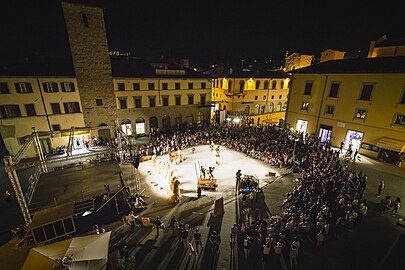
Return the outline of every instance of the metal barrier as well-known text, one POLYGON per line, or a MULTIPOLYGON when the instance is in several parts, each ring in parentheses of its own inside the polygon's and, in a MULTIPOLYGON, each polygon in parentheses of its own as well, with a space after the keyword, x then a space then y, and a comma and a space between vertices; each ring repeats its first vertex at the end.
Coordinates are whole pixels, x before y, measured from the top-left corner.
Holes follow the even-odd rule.
POLYGON ((36 170, 32 175, 31 174, 28 180, 29 184, 28 188, 24 197, 28 206, 30 206, 29 205, 31 201, 37 184, 40 176, 41 175, 41 171, 38 166, 36 170))

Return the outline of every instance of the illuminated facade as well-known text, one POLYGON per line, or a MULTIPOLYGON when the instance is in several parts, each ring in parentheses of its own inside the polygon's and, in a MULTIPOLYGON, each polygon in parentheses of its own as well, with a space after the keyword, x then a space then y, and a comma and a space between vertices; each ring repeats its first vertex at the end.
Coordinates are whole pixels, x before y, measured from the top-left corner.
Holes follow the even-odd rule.
POLYGON ((399 165, 405 148, 405 57, 388 57, 386 58, 371 58, 338 60, 330 61, 294 71, 292 79, 292 86, 286 118, 286 123, 289 128, 305 133, 316 134, 320 137, 321 142, 330 141, 333 146, 339 147, 341 142, 345 142, 346 149, 350 144, 362 154, 399 165))
POLYGON ((346 52, 329 49, 325 50, 326 51, 321 52, 320 57, 319 63, 320 63, 332 60, 339 60, 344 59, 346 52))
POLYGON ((283 71, 256 71, 244 70, 242 71, 230 72, 219 77, 213 81, 211 97, 212 101, 215 105, 215 111, 227 113, 221 115, 215 114, 211 115, 217 122, 222 123, 226 120, 230 122, 251 120, 251 123, 258 125, 263 124, 277 124, 284 120, 287 103, 289 84, 289 78, 283 71))
POLYGON ((298 53, 294 53, 285 57, 285 66, 283 70, 286 72, 306 67, 311 65, 314 57, 313 55, 306 55, 298 53))

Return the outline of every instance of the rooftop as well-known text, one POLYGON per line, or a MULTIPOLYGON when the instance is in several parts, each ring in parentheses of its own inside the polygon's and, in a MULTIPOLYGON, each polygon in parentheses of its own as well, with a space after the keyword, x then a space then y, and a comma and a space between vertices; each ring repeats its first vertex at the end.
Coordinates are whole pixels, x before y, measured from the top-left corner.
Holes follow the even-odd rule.
POLYGON ((313 73, 317 74, 326 73, 405 73, 405 57, 383 57, 379 58, 358 58, 338 60, 333 60, 321 63, 292 71, 292 73, 313 73))

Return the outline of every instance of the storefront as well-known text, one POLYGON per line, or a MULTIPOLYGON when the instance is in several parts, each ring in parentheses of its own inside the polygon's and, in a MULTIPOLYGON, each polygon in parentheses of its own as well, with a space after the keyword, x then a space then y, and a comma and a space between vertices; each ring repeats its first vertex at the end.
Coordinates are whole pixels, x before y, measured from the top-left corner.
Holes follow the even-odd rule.
POLYGON ((307 130, 308 122, 309 121, 303 120, 297 120, 296 129, 297 132, 302 133, 304 134, 302 135, 305 135, 307 130))
POLYGON ((393 138, 383 137, 378 141, 377 146, 379 149, 378 155, 378 159, 382 160, 389 163, 397 165, 402 166, 402 162, 400 165, 400 162, 402 158, 401 153, 405 152, 405 141, 395 139, 393 138))
POLYGON ((321 123, 319 133, 318 137, 319 137, 321 143, 323 143, 330 142, 332 133, 332 126, 322 125, 321 123))
POLYGON ((347 133, 345 141, 345 147, 343 148, 348 149, 349 147, 350 144, 351 146, 351 148, 354 152, 357 148, 358 151, 360 149, 361 143, 363 139, 364 134, 365 133, 351 130, 348 130, 347 133))

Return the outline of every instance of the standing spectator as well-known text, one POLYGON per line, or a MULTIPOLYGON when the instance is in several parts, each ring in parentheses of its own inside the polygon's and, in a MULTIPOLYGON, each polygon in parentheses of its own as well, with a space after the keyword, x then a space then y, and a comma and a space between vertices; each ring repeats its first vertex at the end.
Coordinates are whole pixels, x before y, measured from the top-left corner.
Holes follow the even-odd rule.
POLYGON ((341 141, 339 151, 341 155, 343 153, 344 141, 341 141))
POLYGON ((282 251, 284 247, 284 245, 281 241, 277 241, 276 245, 274 247, 274 252, 276 256, 276 264, 279 264, 281 259, 282 251))
POLYGON ((268 260, 269 254, 270 256, 271 246, 271 242, 269 236, 268 238, 267 236, 266 241, 262 248, 263 248, 262 251, 262 261, 267 262, 268 260))
POLYGON ((384 189, 385 185, 383 180, 380 180, 379 184, 377 188, 377 196, 380 197, 381 195, 382 190, 384 189))
POLYGON ((173 233, 175 232, 176 228, 175 224, 176 225, 178 225, 177 219, 175 215, 174 214, 170 221, 170 226, 172 229, 173 233))
POLYGON ((353 156, 353 162, 355 162, 358 154, 358 150, 356 149, 353 156))
POLYGON ((397 198, 392 202, 392 213, 395 215, 397 215, 398 210, 400 207, 400 202, 401 202, 399 197, 395 197, 397 198))
POLYGON ((290 268, 293 268, 293 263, 296 266, 298 266, 297 260, 298 254, 298 249, 295 245, 291 245, 291 248, 289 256, 290 258, 290 268))
POLYGON ((164 229, 164 225, 162 221, 160 220, 160 216, 157 216, 154 222, 154 226, 156 227, 156 239, 159 235, 159 232, 160 228, 164 229))
POLYGON ((188 226, 184 226, 182 227, 181 236, 181 241, 186 249, 188 249, 188 237, 189 231, 187 227, 188 226))
POLYGON ((194 237, 194 241, 195 243, 196 249, 195 249, 198 254, 198 250, 200 246, 201 248, 201 253, 203 248, 203 247, 201 239, 201 232, 200 234, 198 228, 195 229, 194 237))
POLYGON ((127 219, 131 226, 130 231, 131 235, 134 232, 135 226, 136 217, 133 212, 132 210, 130 213, 131 214, 129 214, 127 219))
POLYGON ((317 240, 316 247, 320 247, 322 244, 324 240, 325 236, 324 230, 322 228, 317 235, 317 240))
POLYGON ((381 215, 384 216, 387 210, 391 205, 392 201, 391 200, 391 196, 387 195, 389 196, 387 196, 383 199, 381 201, 381 215))
POLYGON ((217 254, 218 250, 217 249, 218 240, 218 236, 216 232, 217 231, 213 231, 211 235, 210 236, 209 240, 211 245, 212 252, 215 254, 217 254))
POLYGON ((243 246, 245 258, 246 260, 249 257, 250 253, 250 247, 251 243, 250 245, 251 240, 249 236, 245 236, 247 237, 243 240, 243 246))
POLYGON ((237 233, 238 231, 237 224, 234 224, 232 228, 231 229, 231 244, 235 242, 237 233))
POLYGON ((361 203, 359 208, 358 223, 361 223, 363 219, 363 218, 367 212, 368 211, 368 207, 366 202, 365 201, 361 203))

